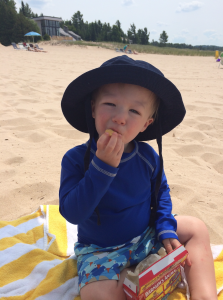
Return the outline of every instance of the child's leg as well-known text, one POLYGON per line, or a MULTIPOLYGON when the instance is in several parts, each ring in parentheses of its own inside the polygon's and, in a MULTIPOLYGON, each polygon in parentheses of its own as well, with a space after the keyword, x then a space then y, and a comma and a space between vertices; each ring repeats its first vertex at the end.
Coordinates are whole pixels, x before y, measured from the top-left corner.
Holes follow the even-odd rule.
POLYGON ((214 267, 212 254, 211 252, 209 236, 208 231, 205 225, 202 221, 198 219, 193 217, 181 216, 176 216, 177 224, 177 232, 180 242, 184 245, 188 252, 192 264, 191 267, 185 265, 185 271, 190 290, 191 296, 191 300, 217 300, 216 284, 214 267))
POLYGON ((120 279, 119 281, 115 280, 105 280, 92 282, 85 286, 80 290, 81 300, 126 300, 125 291, 124 293, 123 287, 123 283, 128 269, 129 270, 134 271, 135 267, 131 267, 123 270, 120 275, 120 279))

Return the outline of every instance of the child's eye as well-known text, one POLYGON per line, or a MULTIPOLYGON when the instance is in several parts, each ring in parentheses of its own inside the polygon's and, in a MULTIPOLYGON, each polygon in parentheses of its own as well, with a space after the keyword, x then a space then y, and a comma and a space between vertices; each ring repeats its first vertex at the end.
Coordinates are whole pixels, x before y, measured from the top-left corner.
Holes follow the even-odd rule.
POLYGON ((133 109, 130 110, 130 111, 136 114, 139 114, 139 112, 133 109))
POLYGON ((112 103, 104 103, 105 105, 114 106, 116 105, 112 103))

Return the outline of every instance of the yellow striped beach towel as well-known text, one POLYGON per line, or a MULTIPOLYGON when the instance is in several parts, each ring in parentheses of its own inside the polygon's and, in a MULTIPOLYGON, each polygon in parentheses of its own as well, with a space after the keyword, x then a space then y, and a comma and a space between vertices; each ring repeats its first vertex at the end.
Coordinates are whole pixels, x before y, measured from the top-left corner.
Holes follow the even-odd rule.
MULTIPOLYGON (((0 221, 0 299, 7 300, 31 300, 35 299, 42 300, 80 300, 78 288, 78 281, 76 259, 74 252, 74 244, 77 239, 77 227, 66 221, 60 214, 58 205, 42 205, 33 213, 10 222, 4 221, 0 221)), ((213 246, 212 249, 215 265, 219 300, 223 300, 223 246, 213 246)), ((177 289, 169 296, 169 300, 177 299, 182 300, 186 300, 185 292, 181 289, 177 289)))

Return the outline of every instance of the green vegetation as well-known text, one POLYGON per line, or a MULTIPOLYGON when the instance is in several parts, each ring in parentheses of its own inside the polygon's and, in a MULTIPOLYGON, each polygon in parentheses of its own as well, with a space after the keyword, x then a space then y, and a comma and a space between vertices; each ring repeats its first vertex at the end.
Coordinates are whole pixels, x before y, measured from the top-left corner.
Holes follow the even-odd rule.
POLYGON ((79 10, 71 16, 71 20, 63 21, 59 24, 63 28, 64 25, 67 26, 70 31, 72 31, 81 36, 82 39, 86 41, 97 41, 95 42, 106 41, 129 43, 129 38, 133 43, 142 44, 148 44, 149 40, 149 34, 147 28, 141 29, 136 30, 135 23, 131 24, 127 34, 124 33, 121 27, 121 23, 118 19, 115 24, 111 26, 108 22, 103 24, 100 20, 93 22, 89 23, 84 21, 83 16, 79 10))
MULTIPOLYGON (((90 45, 93 46, 98 46, 111 49, 118 48, 123 48, 124 44, 134 44, 129 46, 130 48, 140 53, 151 53, 171 55, 207 56, 213 56, 213 51, 218 50, 223 52, 223 47, 212 46, 208 45, 204 46, 194 46, 186 44, 172 43, 168 43, 168 36, 165 30, 160 35, 159 41, 149 41, 150 33, 147 28, 137 30, 135 24, 130 24, 130 27, 125 34, 121 27, 121 23, 118 19, 115 24, 103 23, 99 20, 94 22, 89 23, 83 19, 83 15, 79 10, 73 14, 70 20, 62 21, 60 24, 61 27, 66 26, 70 30, 79 35, 86 42, 75 42, 75 44, 82 46, 90 45)), ((6 46, 10 45, 13 42, 17 43, 25 39, 24 35, 30 31, 34 31, 40 33, 40 29, 34 21, 29 18, 38 17, 38 15, 34 13, 28 4, 21 1, 21 6, 18 14, 16 10, 16 4, 14 0, 0 0, 0 43, 6 46)), ((42 37, 34 37, 35 42, 42 39, 42 37)), ((49 40, 49 36, 45 36, 43 40, 49 40)), ((39 16, 43 16, 42 12, 39 16)), ((70 42, 66 44, 73 44, 70 42)))
POLYGON ((84 23, 83 15, 79 10, 71 16, 71 20, 62 21, 60 25, 62 29, 64 25, 70 30, 81 36, 82 40, 86 41, 97 42, 117 42, 127 44, 134 44, 134 49, 140 52, 169 54, 180 55, 212 55, 210 51, 214 51, 216 50, 223 51, 223 47, 219 47, 210 45, 200 46, 193 46, 189 44, 172 43, 168 43, 168 36, 165 30, 160 35, 159 42, 152 40, 150 43, 149 39, 150 33, 147 28, 137 30, 135 24, 130 24, 130 28, 128 29, 127 34, 122 30, 121 23, 118 19, 115 24, 111 26, 108 22, 103 24, 100 20, 94 22, 88 23, 86 20, 84 23), (178 51, 167 49, 156 49, 159 48, 176 48, 180 50, 178 51), (142 48, 141 45, 155 46, 154 48, 150 47, 142 48), (195 51, 182 51, 179 49, 190 49, 195 51), (199 50, 204 50, 203 54, 199 50))
POLYGON ((38 14, 33 13, 27 2, 25 5, 23 1, 21 1, 21 8, 19 9, 19 13, 24 15, 25 17, 32 18, 38 17, 38 14))
MULTIPOLYGON (((13 42, 17 43, 24 40, 25 39, 24 35, 29 32, 34 31, 40 33, 40 30, 36 23, 30 19, 25 16, 22 11, 19 13, 17 13, 16 8, 16 4, 14 0, 0 0, 0 43, 1 43, 6 46, 10 45, 13 42)), ((35 37, 35 41, 36 41, 42 38, 40 37, 35 37)), ((26 5, 27 10, 29 7, 26 5)))
MULTIPOLYGON (((190 56, 209 56, 214 57, 215 53, 214 51, 205 50, 191 49, 179 49, 167 47, 159 47, 151 45, 140 45, 134 44, 129 46, 130 49, 133 50, 137 51, 139 53, 160 54, 165 55, 169 55, 190 56)), ((68 46, 75 45, 77 45, 81 47, 92 46, 104 48, 112 50, 123 48, 123 43, 109 42, 94 42, 78 41, 72 42, 74 41, 57 41, 56 44, 62 43, 68 46)))
POLYGON ((165 45, 168 41, 168 36, 166 32, 164 30, 160 35, 159 42, 160 40, 160 43, 165 45))
POLYGON ((51 37, 47 34, 45 34, 43 37, 44 42, 45 41, 47 41, 51 40, 51 37))

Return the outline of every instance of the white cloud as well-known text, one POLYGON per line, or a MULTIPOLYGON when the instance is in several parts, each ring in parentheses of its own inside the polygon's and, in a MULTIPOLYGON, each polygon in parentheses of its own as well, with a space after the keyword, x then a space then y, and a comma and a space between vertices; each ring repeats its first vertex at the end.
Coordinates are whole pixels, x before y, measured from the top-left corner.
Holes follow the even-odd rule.
POLYGON ((151 30, 150 33, 152 34, 156 34, 158 32, 155 30, 151 30))
POLYGON ((32 7, 33 8, 36 8, 41 10, 44 6, 51 4, 52 0, 28 0, 27 2, 33 11, 32 7))
POLYGON ((166 23, 161 22, 157 22, 157 25, 160 26, 168 26, 168 24, 166 23))
POLYGON ((206 30, 202 33, 204 33, 204 35, 208 37, 209 38, 210 38, 214 37, 218 35, 216 31, 212 30, 206 30))
POLYGON ((188 30, 184 29, 183 31, 182 29, 182 34, 185 35, 186 35, 190 32, 188 30))
POLYGON ((133 0, 123 0, 122 3, 123 6, 131 6, 135 4, 135 1, 133 0))
POLYGON ((176 10, 176 12, 189 12, 197 10, 201 8, 204 4, 202 2, 196 1, 191 1, 193 2, 183 3, 179 3, 179 5, 176 10))

